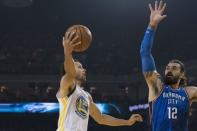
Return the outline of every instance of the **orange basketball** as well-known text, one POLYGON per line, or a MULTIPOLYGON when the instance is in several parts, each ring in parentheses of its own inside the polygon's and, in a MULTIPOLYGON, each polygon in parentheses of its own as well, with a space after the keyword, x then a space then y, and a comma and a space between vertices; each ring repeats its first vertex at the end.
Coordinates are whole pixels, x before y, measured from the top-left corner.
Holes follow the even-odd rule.
POLYGON ((75 52, 82 52, 86 50, 90 45, 92 41, 92 35, 90 31, 86 26, 80 25, 74 25, 70 27, 69 27, 67 31, 67 33, 71 32, 75 32, 75 35, 78 35, 78 39, 75 41, 77 42, 81 41, 81 44, 77 45, 74 49, 75 52))

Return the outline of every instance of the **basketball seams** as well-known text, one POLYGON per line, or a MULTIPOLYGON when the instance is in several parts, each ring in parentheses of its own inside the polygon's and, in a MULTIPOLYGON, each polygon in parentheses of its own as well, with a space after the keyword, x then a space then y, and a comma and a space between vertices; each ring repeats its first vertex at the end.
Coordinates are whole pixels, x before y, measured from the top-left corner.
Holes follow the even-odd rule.
MULTIPOLYGON (((75 29, 76 29, 76 34, 78 34, 78 30, 79 31, 77 27, 77 25, 75 29)), ((78 52, 78 47, 81 45, 77 45, 75 48, 78 52)), ((81 38, 78 36, 79 38, 79 42, 81 38)))
POLYGON ((79 27, 80 35, 81 40, 80 38, 81 42, 80 47, 80 52, 83 51, 83 43, 82 45, 83 41, 82 31, 81 28, 83 27, 79 27))

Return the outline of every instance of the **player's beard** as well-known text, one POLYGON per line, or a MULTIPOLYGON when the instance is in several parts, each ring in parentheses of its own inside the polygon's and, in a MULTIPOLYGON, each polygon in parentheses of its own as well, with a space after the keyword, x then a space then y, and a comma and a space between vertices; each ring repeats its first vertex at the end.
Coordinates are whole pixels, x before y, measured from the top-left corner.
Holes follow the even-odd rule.
POLYGON ((170 85, 175 84, 178 82, 179 78, 179 76, 174 76, 170 73, 166 74, 164 78, 164 82, 166 85, 170 85))

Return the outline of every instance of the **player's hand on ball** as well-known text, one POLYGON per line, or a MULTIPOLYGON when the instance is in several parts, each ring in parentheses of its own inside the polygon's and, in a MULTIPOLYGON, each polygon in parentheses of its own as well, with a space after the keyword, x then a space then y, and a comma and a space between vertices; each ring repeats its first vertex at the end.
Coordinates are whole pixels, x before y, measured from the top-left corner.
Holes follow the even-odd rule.
POLYGON ((75 32, 67 32, 65 35, 65 37, 63 37, 63 45, 65 52, 66 53, 67 53, 71 54, 73 51, 75 46, 79 45, 80 44, 82 43, 80 42, 76 42, 76 41, 78 37, 79 36, 75 35, 75 32))
POLYGON ((128 125, 132 125, 137 122, 142 122, 143 120, 142 116, 139 114, 134 114, 129 118, 128 123, 128 125))
POLYGON ((150 19, 150 24, 149 22, 150 26, 154 27, 158 27, 157 26, 163 19, 167 17, 167 15, 163 15, 164 12, 166 7, 166 3, 163 3, 163 1, 160 1, 158 4, 158 1, 155 1, 155 7, 153 8, 151 4, 149 4, 150 12, 151 12, 150 19))

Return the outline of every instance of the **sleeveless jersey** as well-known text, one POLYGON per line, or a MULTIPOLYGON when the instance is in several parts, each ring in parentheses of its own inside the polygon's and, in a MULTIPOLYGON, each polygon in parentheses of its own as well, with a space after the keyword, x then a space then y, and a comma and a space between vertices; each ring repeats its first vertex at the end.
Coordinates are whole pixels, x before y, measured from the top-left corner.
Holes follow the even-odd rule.
POLYGON ((86 92, 77 85, 76 86, 74 90, 70 96, 68 96, 60 98, 57 92, 57 98, 59 102, 60 109, 59 110, 59 114, 58 127, 57 131, 87 131, 89 115, 89 105, 90 103, 88 93, 86 92))
POLYGON ((161 92, 157 99, 149 103, 150 109, 150 115, 151 127, 152 131, 188 131, 188 127, 189 107, 189 98, 187 93, 185 89, 184 88, 174 89, 173 89, 169 86, 164 86, 164 87, 161 92))

